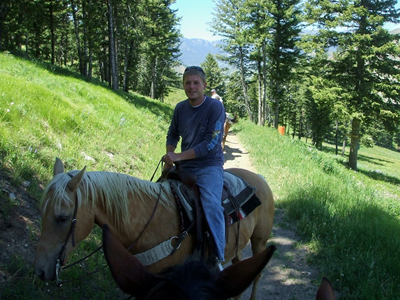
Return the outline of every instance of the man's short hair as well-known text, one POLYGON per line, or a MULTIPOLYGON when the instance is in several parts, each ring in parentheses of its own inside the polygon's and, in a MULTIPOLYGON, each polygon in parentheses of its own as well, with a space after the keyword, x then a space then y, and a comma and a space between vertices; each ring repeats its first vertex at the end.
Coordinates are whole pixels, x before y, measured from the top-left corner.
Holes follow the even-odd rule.
POLYGON ((204 71, 201 67, 197 66, 190 66, 186 68, 183 74, 183 81, 187 75, 196 75, 200 77, 205 84, 206 80, 206 76, 204 71))
POLYGON ((216 94, 216 90, 214 89, 212 89, 211 92, 214 93, 215 92, 216 94))

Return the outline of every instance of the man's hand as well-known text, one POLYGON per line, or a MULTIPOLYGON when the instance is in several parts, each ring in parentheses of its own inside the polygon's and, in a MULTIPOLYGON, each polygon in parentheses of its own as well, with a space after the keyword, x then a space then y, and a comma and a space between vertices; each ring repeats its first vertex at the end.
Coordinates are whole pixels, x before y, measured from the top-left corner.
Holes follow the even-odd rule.
POLYGON ((163 158, 164 164, 165 162, 164 168, 172 168, 174 162, 180 161, 180 159, 179 154, 172 152, 168 152, 163 158))

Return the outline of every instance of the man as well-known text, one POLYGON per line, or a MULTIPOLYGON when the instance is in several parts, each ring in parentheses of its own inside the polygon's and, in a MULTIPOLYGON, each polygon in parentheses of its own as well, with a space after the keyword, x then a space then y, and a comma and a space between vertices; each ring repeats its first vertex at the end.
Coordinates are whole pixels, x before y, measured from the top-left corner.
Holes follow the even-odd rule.
POLYGON ((181 167, 197 176, 197 184, 199 187, 201 200, 204 212, 210 228, 215 244, 215 253, 219 261, 224 261, 225 235, 225 231, 224 210, 221 204, 221 200, 223 185, 223 167, 224 159, 221 145, 225 115, 225 111, 223 106, 218 100, 205 96, 204 92, 207 85, 205 72, 199 67, 194 66, 186 68, 183 75, 183 86, 188 99, 181 102, 176 105, 171 123, 168 132, 166 144, 167 148, 167 153, 163 159, 167 168, 171 168, 174 162, 181 162, 181 167), (180 154, 175 152, 179 139, 182 138, 180 154))
POLYGON ((222 99, 217 93, 215 89, 212 89, 211 92, 211 97, 218 100, 223 104, 223 100, 222 99))

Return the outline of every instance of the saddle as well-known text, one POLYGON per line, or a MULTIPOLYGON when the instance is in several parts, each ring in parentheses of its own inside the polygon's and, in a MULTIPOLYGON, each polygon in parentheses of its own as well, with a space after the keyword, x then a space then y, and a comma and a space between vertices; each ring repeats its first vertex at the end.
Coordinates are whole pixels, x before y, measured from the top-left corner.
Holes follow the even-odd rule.
MULTIPOLYGON (((197 179, 196 175, 183 170, 179 163, 175 169, 166 171, 165 170, 158 181, 168 180, 175 198, 181 220, 180 232, 195 232, 196 238, 196 242, 194 254, 204 257, 207 246, 209 255, 213 255, 213 240, 201 205, 199 188, 196 183, 197 179)), ((221 203, 224 207, 225 211, 225 221, 226 227, 236 222, 238 226, 238 233, 240 224, 238 221, 244 218, 262 203, 255 194, 256 189, 248 184, 241 178, 225 170, 224 175, 224 184, 222 194, 221 203)), ((238 243, 239 234, 237 235, 237 247, 238 243)), ((228 229, 224 232, 228 233, 228 229)))

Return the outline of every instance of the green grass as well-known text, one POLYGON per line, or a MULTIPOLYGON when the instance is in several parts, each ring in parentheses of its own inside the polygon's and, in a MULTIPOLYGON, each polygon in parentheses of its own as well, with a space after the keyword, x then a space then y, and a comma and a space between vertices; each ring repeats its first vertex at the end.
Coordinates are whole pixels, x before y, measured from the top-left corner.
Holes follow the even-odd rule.
MULTIPOLYGON (((26 180, 31 183, 28 189, 34 198, 39 199, 44 185, 52 178, 52 170, 56 156, 62 159, 67 170, 81 169, 86 165, 88 171, 110 171, 123 173, 149 180, 165 151, 165 138, 173 108, 169 105, 163 104, 133 93, 117 93, 99 83, 91 83, 68 71, 38 62, 25 60, 7 53, 0 53, 0 171, 9 173, 14 180, 14 184, 19 184, 26 180)), ((62 288, 58 288, 53 284, 46 285, 34 277, 32 266, 28 267, 23 257, 14 256, 0 268, 7 276, 0 289, 0 299, 91 299, 95 298, 104 299, 115 298, 115 285, 107 269, 102 272, 76 282, 67 284, 62 288)), ((78 267, 65 270, 62 274, 65 280, 81 277, 82 273, 90 272, 106 262, 102 254, 95 259, 92 258, 78 267)), ((82 257, 92 248, 99 244, 99 234, 93 234, 75 253, 71 260, 82 257)), ((0 205, 1 217, 6 219, 16 205, 8 200, 0 205)))
POLYGON ((153 164, 155 168, 165 151, 164 138, 172 111, 171 107, 135 94, 118 94, 103 86, 86 82, 77 77, 62 75, 62 71, 52 72, 36 64, 8 55, 0 55, 1 75, 0 88, 1 93, 0 112, 1 131, 0 151, 3 166, 13 170, 18 178, 31 178, 34 174, 41 180, 48 180, 55 157, 60 157, 69 168, 81 168, 86 164, 89 170, 104 170, 122 172, 149 179, 151 172, 146 166, 153 164))
MULTIPOLYGON (((400 201, 399 190, 400 154, 383 148, 361 148, 359 154, 359 172, 350 171, 345 165, 346 157, 335 156, 331 145, 324 145, 324 153, 303 142, 279 135, 275 129, 257 126, 242 119, 232 127, 251 155, 256 168, 268 181, 275 195, 277 207, 284 208, 289 222, 294 223, 303 241, 311 250, 310 261, 340 290, 342 299, 395 299, 400 292, 400 261, 397 256, 400 246, 400 201)), ((37 200, 43 187, 51 177, 55 157, 60 157, 68 169, 80 169, 87 165, 87 171, 101 170, 125 173, 148 180, 165 151, 165 137, 174 104, 186 98, 182 90, 174 90, 163 104, 135 94, 117 93, 97 82, 91 83, 68 71, 3 53, 0 58, 0 170, 11 173, 17 184, 29 179, 32 183, 28 190, 37 200)), ((6 265, 0 267, 7 275, 0 289, 0 299, 117 299, 118 292, 109 272, 102 254, 96 254, 87 261, 62 273, 62 278, 67 282, 60 288, 52 284, 46 284, 35 278, 32 270, 23 257, 13 256, 6 265), (80 279, 83 274, 89 273, 100 268, 99 273, 80 279)), ((74 253, 70 261, 83 257, 100 244, 100 229, 96 229, 74 253)), ((0 205, 1 213, 10 214, 15 204, 11 201, 0 205)))
POLYGON ((256 126, 245 121, 242 121, 233 127, 251 155, 256 168, 267 179, 277 199, 276 206, 286 209, 290 222, 295 222, 297 230, 312 250, 311 260, 321 271, 321 276, 327 276, 341 292, 343 299, 395 299, 400 291, 400 261, 397 254, 400 247, 400 241, 397 237, 400 230, 399 173, 400 153, 377 147, 360 149, 359 171, 355 172, 345 167, 343 163, 345 159, 328 152, 320 152, 304 142, 292 139, 288 136, 282 136, 274 129, 256 126), (381 170, 379 177, 375 175, 377 169, 381 170))
POLYGON ((187 97, 183 89, 172 88, 172 90, 166 98, 165 101, 165 103, 171 105, 173 108, 179 102, 184 100, 188 98, 187 97))

